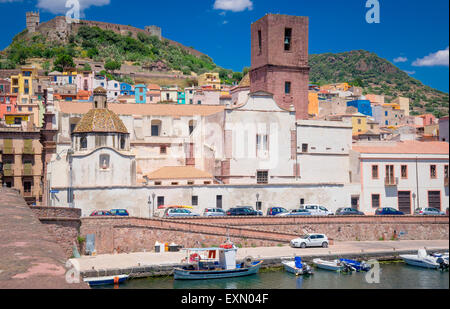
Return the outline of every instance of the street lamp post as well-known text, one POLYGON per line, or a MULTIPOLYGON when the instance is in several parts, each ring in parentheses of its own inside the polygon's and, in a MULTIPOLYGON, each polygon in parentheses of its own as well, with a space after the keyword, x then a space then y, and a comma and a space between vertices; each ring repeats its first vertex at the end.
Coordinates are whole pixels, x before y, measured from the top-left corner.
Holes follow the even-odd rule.
POLYGON ((156 194, 154 193, 152 193, 153 207, 153 218, 155 215, 155 200, 156 194))

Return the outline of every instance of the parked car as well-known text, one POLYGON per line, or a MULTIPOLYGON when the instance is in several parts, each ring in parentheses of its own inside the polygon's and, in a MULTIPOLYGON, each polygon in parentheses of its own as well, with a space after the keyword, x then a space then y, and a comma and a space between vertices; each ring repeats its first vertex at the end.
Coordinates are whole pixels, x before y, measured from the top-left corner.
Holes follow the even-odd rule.
POLYGON ((391 207, 383 207, 385 208, 380 208, 376 210, 375 215, 404 215, 404 212, 399 211, 391 207))
POLYGON ((312 213, 309 211, 305 209, 295 209, 285 213, 281 213, 275 216, 281 216, 285 217, 292 216, 312 216, 312 213))
POLYGON ((201 215, 194 213, 187 209, 179 208, 167 208, 164 213, 163 217, 197 217, 201 215))
POLYGON ((284 209, 286 208, 278 207, 272 207, 267 210, 267 216, 275 216, 282 213, 288 213, 288 210, 284 209))
POLYGON ((216 208, 206 208, 203 213, 203 216, 207 217, 211 217, 226 216, 226 212, 222 209, 216 208))
POLYGON ((238 206, 241 207, 247 208, 253 211, 256 211, 258 215, 259 216, 263 216, 263 212, 258 210, 256 210, 251 206, 238 206))
POLYGON ((365 215, 364 213, 357 210, 358 209, 350 208, 340 208, 336 211, 336 215, 338 216, 351 215, 359 216, 363 216, 365 215))
POLYGON ((327 216, 334 215, 334 213, 330 211, 328 211, 328 209, 323 206, 319 205, 304 205, 302 208, 308 211, 314 216, 327 216))
POLYGON ((329 244, 329 241, 326 235, 322 234, 308 234, 295 239, 291 240, 290 245, 291 247, 296 248, 317 247, 319 247, 328 248, 329 244))
POLYGON ((90 216, 112 216, 112 213, 108 211, 96 211, 92 212, 90 216))
POLYGON ((128 211, 124 209, 114 209, 109 212, 114 216, 124 216, 128 217, 129 215, 128 211))
POLYGON ((435 208, 419 208, 417 209, 416 209, 414 214, 417 215, 435 215, 433 216, 447 215, 447 213, 442 212, 439 210, 435 208))
POLYGON ((254 210, 250 209, 246 207, 236 207, 228 210, 226 214, 228 215, 226 216, 258 216, 258 213, 254 210))

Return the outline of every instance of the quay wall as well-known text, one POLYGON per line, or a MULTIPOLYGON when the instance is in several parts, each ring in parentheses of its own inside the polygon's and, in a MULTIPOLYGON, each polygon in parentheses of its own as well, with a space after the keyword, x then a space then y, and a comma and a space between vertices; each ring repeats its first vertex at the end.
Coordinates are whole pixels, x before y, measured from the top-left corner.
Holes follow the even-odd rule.
POLYGON ((73 246, 76 246, 80 253, 82 249, 82 244, 80 244, 78 240, 81 224, 80 218, 81 216, 81 210, 72 208, 46 207, 36 207, 34 206, 30 208, 32 212, 46 228, 49 234, 53 236, 57 243, 63 250, 67 258, 73 257, 73 246))
POLYGON ((325 233, 333 241, 373 241, 398 239, 407 240, 431 240, 448 239, 449 235, 448 217, 377 217, 335 217, 331 218, 323 217, 301 218, 249 218, 239 217, 235 218, 199 219, 169 219, 111 218, 82 218, 80 233, 84 237, 88 234, 94 234, 97 254, 126 253, 149 251, 153 251, 155 242, 172 243, 185 247, 207 247, 216 246, 226 240, 227 236, 239 247, 253 247, 287 245, 290 240, 308 232, 316 232, 325 233))

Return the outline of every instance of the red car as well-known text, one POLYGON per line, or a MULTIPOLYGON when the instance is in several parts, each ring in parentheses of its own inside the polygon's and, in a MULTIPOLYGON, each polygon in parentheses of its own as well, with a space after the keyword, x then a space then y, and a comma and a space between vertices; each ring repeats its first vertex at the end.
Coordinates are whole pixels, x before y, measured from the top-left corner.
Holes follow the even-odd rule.
POLYGON ((107 211, 96 211, 92 212, 90 216, 113 216, 111 212, 107 211))

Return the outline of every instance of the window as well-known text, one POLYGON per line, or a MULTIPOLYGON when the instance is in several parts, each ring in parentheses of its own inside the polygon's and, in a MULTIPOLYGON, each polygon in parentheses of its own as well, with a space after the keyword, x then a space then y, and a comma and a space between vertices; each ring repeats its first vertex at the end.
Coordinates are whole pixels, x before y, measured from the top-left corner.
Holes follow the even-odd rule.
POLYGON ((155 186, 160 186, 162 183, 160 181, 156 181, 158 182, 155 182, 155 186))
POLYGON ((302 151, 303 153, 307 153, 308 151, 308 144, 302 144, 302 151))
POLYGON ((165 205, 164 204, 164 196, 158 196, 157 199, 157 207, 165 205))
POLYGON ((221 209, 222 209, 222 195, 217 195, 216 198, 216 208, 221 209))
POLYGON ((268 171, 257 171, 257 183, 260 184, 268 184, 268 171))
POLYGON ((31 193, 32 187, 32 182, 30 181, 24 181, 23 185, 24 189, 24 192, 27 193, 31 193))
POLYGON ((401 168, 401 175, 402 179, 407 179, 408 177, 408 166, 406 165, 402 165, 401 168))
POLYGON ((388 114, 388 111, 385 111, 385 115, 387 118, 388 114))
POLYGON ((258 201, 257 203, 256 201, 256 210, 261 211, 262 209, 262 202, 258 201))
POLYGON ((87 137, 83 136, 82 138, 81 136, 80 143, 80 149, 87 149, 87 137))
POLYGON ((379 170, 378 165, 373 165, 372 168, 372 179, 379 179, 379 170))
POLYGON ((123 150, 126 148, 126 141, 125 136, 121 135, 120 138, 120 149, 123 150))
POLYGON ((444 168, 444 178, 447 179, 449 178, 449 165, 445 165, 444 168))
POLYGON ((192 206, 198 206, 198 196, 192 196, 192 206))
POLYGON ((285 82, 285 94, 290 94, 291 92, 291 82, 285 82))
POLYGON ((358 124, 361 125, 362 124, 362 120, 360 119, 358 119, 358 124))
POLYGON ((291 49, 291 44, 292 28, 285 28, 285 32, 284 49, 286 51, 290 51, 291 49))
POLYGON ((165 146, 161 146, 160 149, 160 154, 167 154, 167 147, 165 146))
POLYGON ((152 120, 151 127, 151 136, 159 136, 160 134, 161 121, 155 120, 153 122, 152 120))
POLYGON ((430 168, 430 176, 432 179, 436 179, 437 178, 437 174, 436 165, 431 165, 430 168))
POLYGON ((378 209, 380 206, 380 195, 378 194, 372 194, 372 208, 374 208, 378 209))
POLYGON ((256 137, 256 151, 257 157, 266 157, 268 153, 267 154, 268 148, 268 135, 266 134, 257 134, 256 137))
POLYGON ((258 32, 258 38, 259 54, 263 53, 262 52, 262 33, 260 29, 258 32))
POLYGON ((11 112, 11 107, 9 106, 7 106, 7 112, 11 112))
POLYGON ((393 183, 394 181, 394 166, 392 165, 386 165, 386 179, 390 182, 388 183, 393 183))

